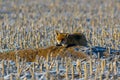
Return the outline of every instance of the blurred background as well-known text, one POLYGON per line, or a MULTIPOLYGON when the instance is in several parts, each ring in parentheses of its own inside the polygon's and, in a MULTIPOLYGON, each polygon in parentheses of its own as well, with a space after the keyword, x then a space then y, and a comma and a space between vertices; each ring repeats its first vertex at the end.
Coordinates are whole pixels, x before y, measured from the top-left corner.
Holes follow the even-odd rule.
POLYGON ((53 45, 55 45, 55 30, 59 30, 61 32, 67 32, 71 33, 78 32, 83 32, 86 36, 89 43, 89 46, 95 46, 110 47, 116 49, 120 49, 120 0, 69 0, 0 0, 0 49, 1 51, 5 49, 12 50, 17 49, 32 48, 45 47, 53 45))

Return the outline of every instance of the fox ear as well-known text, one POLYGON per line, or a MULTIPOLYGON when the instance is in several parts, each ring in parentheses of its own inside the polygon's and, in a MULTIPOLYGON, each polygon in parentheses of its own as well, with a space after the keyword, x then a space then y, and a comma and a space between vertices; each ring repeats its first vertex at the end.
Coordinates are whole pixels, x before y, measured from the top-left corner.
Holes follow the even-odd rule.
POLYGON ((56 32, 55 30, 56 35, 60 34, 60 32, 56 30, 56 32))

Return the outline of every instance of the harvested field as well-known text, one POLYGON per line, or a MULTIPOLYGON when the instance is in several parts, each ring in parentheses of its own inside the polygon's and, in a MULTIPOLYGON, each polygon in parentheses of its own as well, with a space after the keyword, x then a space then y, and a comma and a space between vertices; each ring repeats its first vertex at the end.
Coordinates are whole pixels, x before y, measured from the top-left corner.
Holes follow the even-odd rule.
POLYGON ((3 80, 17 80, 15 79, 24 80, 70 80, 68 79, 77 80, 98 80, 96 79, 105 80, 120 80, 120 13, 120 1, 118 0, 60 0, 0 0, 0 79, 3 80), (55 30, 62 32, 74 33, 78 32, 82 32, 86 37, 88 42, 88 46, 75 46, 67 48, 60 46, 56 46, 55 34, 55 30))

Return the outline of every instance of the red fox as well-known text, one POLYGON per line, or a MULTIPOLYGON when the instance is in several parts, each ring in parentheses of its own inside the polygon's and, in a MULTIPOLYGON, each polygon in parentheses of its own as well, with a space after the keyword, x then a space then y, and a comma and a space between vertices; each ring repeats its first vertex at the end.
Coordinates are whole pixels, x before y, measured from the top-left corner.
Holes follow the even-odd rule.
POLYGON ((79 45, 80 46, 87 46, 87 41, 85 35, 82 33, 72 33, 74 34, 66 33, 61 33, 58 31, 56 31, 56 42, 57 42, 56 46, 63 46, 67 47, 79 45))

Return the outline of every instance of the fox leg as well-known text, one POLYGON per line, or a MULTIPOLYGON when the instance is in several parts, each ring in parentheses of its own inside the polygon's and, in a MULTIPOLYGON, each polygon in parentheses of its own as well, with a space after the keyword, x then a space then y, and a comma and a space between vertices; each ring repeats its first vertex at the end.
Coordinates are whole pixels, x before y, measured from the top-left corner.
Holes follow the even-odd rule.
POLYGON ((65 46, 66 48, 74 46, 76 46, 76 44, 70 44, 65 46))

